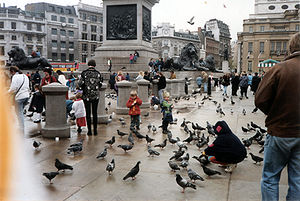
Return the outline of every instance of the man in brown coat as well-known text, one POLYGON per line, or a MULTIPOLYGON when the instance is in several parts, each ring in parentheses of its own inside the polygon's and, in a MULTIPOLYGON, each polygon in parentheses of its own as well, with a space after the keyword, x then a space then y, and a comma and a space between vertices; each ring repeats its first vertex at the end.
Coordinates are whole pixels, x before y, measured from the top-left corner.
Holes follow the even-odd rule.
POLYGON ((282 169, 287 165, 289 190, 285 200, 300 200, 300 33, 296 33, 290 40, 289 47, 290 55, 282 62, 276 65, 270 70, 265 75, 261 82, 255 95, 255 104, 267 117, 265 123, 268 129, 268 133, 265 141, 264 162, 261 184, 262 200, 279 200, 279 182, 282 169))

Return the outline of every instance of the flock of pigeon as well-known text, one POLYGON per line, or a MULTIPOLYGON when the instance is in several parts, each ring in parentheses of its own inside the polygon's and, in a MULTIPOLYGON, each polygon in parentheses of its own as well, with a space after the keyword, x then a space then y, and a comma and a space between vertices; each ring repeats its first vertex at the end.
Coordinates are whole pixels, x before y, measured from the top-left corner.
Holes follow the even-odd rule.
MULTIPOLYGON (((155 135, 161 126, 155 127, 157 126, 151 124, 147 125, 147 134, 145 135, 138 130, 132 129, 129 133, 123 132, 118 129, 116 135, 125 142, 116 146, 126 152, 128 152, 133 149, 136 143, 141 143, 146 142, 147 150, 150 157, 160 157, 160 151, 164 150, 169 143, 174 149, 176 144, 178 149, 174 150, 168 162, 171 171, 174 172, 178 171, 176 174, 176 182, 182 189, 182 193, 187 188, 191 188, 196 189, 195 180, 205 181, 203 177, 189 167, 190 159, 190 154, 188 151, 193 145, 201 153, 203 149, 207 147, 209 142, 212 142, 216 135, 213 128, 213 125, 206 121, 206 128, 201 126, 197 123, 183 119, 183 121, 180 125, 182 132, 186 133, 186 138, 182 140, 178 137, 174 137, 171 131, 169 131, 164 140, 160 143, 151 146, 155 139, 150 137, 150 134, 155 135), (182 170, 187 172, 189 180, 184 178, 179 174, 182 170)), ((241 128, 244 133, 253 133, 252 137, 242 140, 245 146, 249 150, 251 145, 255 142, 260 146, 262 146, 260 153, 263 152, 264 137, 266 132, 264 129, 252 122, 246 126, 241 128)), ((222 175, 219 171, 212 169, 207 166, 210 163, 207 156, 200 154, 199 156, 192 156, 200 165, 207 176, 222 175)), ((73 167, 62 162, 57 159, 55 161, 56 172, 47 172, 42 174, 51 182, 59 174, 64 172, 66 170, 73 170, 73 167)), ((97 155, 96 159, 101 160, 105 158, 110 150, 116 143, 116 136, 113 136, 105 142, 106 145, 103 150, 97 155)), ((67 150, 68 154, 76 155, 83 151, 83 139, 78 142, 70 145, 67 150)), ((222 116, 226 115, 220 103, 205 95, 202 99, 200 105, 198 102, 198 108, 201 108, 207 100, 211 101, 217 106, 216 111, 222 116)), ((123 177, 123 181, 129 178, 135 179, 139 172, 141 161, 138 161, 134 167, 123 177)), ((111 176, 116 166, 114 157, 107 165, 105 169, 111 176)), ((197 93, 192 93, 194 94, 174 99, 175 103, 181 100, 190 100, 190 98, 197 98, 197 93)), ((260 163, 264 159, 251 153, 249 153, 255 163, 260 163)), ((41 143, 34 140, 33 145, 35 149, 39 149, 41 143)), ((119 118, 121 127, 125 127, 126 123, 124 118, 119 118)), ((173 124, 177 124, 177 118, 174 118, 173 124)), ((144 117, 149 117, 149 112, 144 115, 144 117)), ((246 111, 244 108, 242 112, 246 116, 246 111)), ((235 104, 231 97, 231 105, 235 104)), ((226 102, 226 98, 224 97, 222 102, 226 102)))

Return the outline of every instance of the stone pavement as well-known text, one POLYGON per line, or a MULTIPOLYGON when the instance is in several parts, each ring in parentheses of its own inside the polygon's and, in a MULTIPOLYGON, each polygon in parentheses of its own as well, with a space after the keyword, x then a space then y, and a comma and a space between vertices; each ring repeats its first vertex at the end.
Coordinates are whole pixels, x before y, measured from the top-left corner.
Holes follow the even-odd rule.
MULTIPOLYGON (((197 190, 187 189, 183 195, 175 180, 175 173, 171 172, 167 162, 172 155, 172 151, 178 147, 168 144, 164 150, 156 149, 162 154, 157 157, 148 157, 145 139, 139 142, 136 138, 134 148, 127 153, 116 146, 120 144, 128 144, 127 137, 120 138, 117 134, 116 129, 129 133, 129 119, 127 115, 115 117, 109 125, 99 125, 98 136, 89 137, 84 134, 76 135, 76 126, 72 126, 72 135, 70 139, 61 139, 57 141, 50 139, 44 139, 38 135, 32 138, 17 137, 15 143, 14 167, 12 171, 12 200, 117 200, 246 200, 260 200, 260 184, 262 165, 255 165, 249 156, 231 173, 225 173, 223 169, 214 164, 208 166, 220 171, 222 175, 209 178, 204 174, 202 168, 196 160, 191 158, 188 166, 201 175, 206 181, 196 181, 197 190), (55 158, 73 166, 75 170, 59 175, 53 180, 53 184, 49 184, 48 180, 42 176, 43 172, 57 171, 54 165, 55 158), (84 139, 83 152, 75 156, 67 154, 66 150, 69 145, 80 140, 84 139), (141 161, 140 170, 136 180, 123 181, 122 179, 137 161, 141 161), (103 150, 106 141, 114 135, 116 138, 116 142, 113 147, 108 149, 108 154, 104 160, 96 160, 98 153, 103 150), (105 170, 107 164, 113 157, 117 165, 111 177, 105 170), (33 139, 43 142, 39 151, 35 151, 32 146, 33 139), (125 117, 127 124, 125 128, 121 127, 118 118, 125 117)), ((222 92, 218 91, 212 93, 212 98, 221 103, 226 116, 221 118, 215 111, 216 107, 211 101, 205 101, 204 105, 199 109, 195 103, 201 102, 202 96, 198 96, 197 100, 192 99, 188 101, 183 100, 175 104, 174 117, 178 118, 178 124, 170 127, 174 138, 178 136, 182 140, 188 137, 180 127, 183 118, 198 123, 202 126, 206 126, 206 120, 213 124, 222 119, 226 121, 235 134, 241 138, 247 138, 254 134, 243 134, 241 127, 252 121, 263 127, 265 117, 259 110, 256 114, 250 113, 253 109, 253 95, 249 93, 249 99, 240 100, 234 96, 235 106, 230 105, 230 98, 224 103, 222 99, 222 92), (243 108, 247 110, 247 116, 242 115, 243 108), (234 112, 233 116, 229 113, 232 108, 234 112)), ((158 127, 161 123, 161 112, 152 110, 147 118, 142 117, 141 133, 156 139, 153 144, 161 143, 166 137, 159 129, 157 134, 147 133, 147 126, 150 122, 158 127)), ((286 170, 284 170, 280 185, 280 199, 284 200, 287 189, 287 181, 286 170)), ((194 155, 199 156, 201 152, 193 144, 187 146, 190 157, 194 155)), ((27 120, 27 132, 36 133, 40 127, 33 125, 27 120)), ((264 156, 258 153, 260 146, 254 143, 249 150, 257 155, 264 156)), ((178 173, 188 179, 186 170, 182 170, 178 173)), ((116 107, 113 101, 112 108, 116 107)))

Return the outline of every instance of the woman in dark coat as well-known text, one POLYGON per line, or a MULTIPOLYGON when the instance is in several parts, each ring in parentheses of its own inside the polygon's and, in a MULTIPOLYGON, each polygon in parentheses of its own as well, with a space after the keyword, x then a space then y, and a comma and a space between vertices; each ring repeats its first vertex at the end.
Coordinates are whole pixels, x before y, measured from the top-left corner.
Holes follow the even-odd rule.
POLYGON ((254 77, 252 79, 251 91, 253 91, 254 96, 261 80, 261 78, 259 77, 257 72, 256 72, 254 77))
POLYGON ((231 81, 232 85, 232 96, 237 96, 237 91, 239 87, 240 78, 238 74, 236 73, 233 77, 231 81))

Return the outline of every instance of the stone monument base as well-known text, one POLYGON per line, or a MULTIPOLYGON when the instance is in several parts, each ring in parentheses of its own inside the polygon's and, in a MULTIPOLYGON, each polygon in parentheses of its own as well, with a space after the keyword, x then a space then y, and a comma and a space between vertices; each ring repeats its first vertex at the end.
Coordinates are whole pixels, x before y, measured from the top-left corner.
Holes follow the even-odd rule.
POLYGON ((107 115, 98 115, 98 124, 106 124, 110 121, 107 120, 109 120, 109 116, 107 115))
POLYGON ((222 69, 223 73, 229 73, 230 71, 229 66, 229 62, 227 61, 222 61, 222 69))
POLYGON ((70 136, 70 127, 68 126, 64 127, 44 127, 41 132, 43 137, 48 138, 53 138, 57 137, 64 138, 69 138, 70 136))
POLYGON ((156 51, 152 48, 144 46, 128 46, 124 47, 116 46, 103 46, 96 49, 94 59, 96 60, 97 66, 97 70, 102 71, 108 71, 109 68, 108 63, 108 59, 111 58, 112 60, 112 66, 111 71, 114 72, 121 70, 125 72, 136 72, 149 70, 148 65, 149 62, 151 58, 158 58, 158 55, 156 51), (136 50, 139 54, 139 58, 138 56, 137 61, 132 64, 130 64, 130 62, 129 58, 130 54, 134 54, 136 50))

